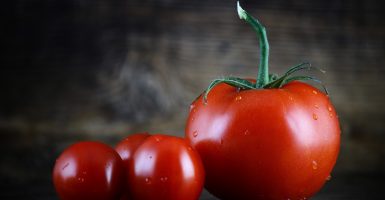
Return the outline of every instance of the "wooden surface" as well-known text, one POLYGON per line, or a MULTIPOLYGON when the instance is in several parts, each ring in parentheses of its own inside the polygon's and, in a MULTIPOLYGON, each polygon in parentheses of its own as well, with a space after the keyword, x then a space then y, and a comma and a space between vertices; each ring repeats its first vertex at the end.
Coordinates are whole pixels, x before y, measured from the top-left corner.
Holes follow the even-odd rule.
MULTIPOLYGON (((322 190, 311 199, 318 200, 356 200, 377 199, 381 199, 385 194, 384 187, 385 189, 385 184, 384 180, 385 174, 362 173, 346 173, 333 176, 333 177, 325 186, 322 190)), ((53 200, 58 199, 54 192, 53 187, 45 184, 36 183, 24 187, 17 192, 14 187, 2 186, 2 193, 0 197, 5 200, 17 199, 42 200, 53 200)), ((200 200, 219 200, 205 191, 201 194, 200 200)))

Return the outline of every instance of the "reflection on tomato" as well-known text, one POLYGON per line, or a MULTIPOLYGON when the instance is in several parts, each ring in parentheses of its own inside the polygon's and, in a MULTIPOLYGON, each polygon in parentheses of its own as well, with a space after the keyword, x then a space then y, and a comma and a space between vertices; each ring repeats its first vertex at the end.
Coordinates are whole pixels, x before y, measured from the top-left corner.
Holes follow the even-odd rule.
POLYGON ((122 161, 118 154, 111 148, 103 143, 95 142, 79 142, 69 147, 60 155, 55 164, 53 172, 53 181, 57 192, 61 200, 83 200, 87 199, 100 200, 114 200, 119 198, 123 179, 122 173, 123 165, 122 161))
POLYGON ((145 140, 138 148, 135 153, 129 169, 129 181, 130 189, 133 199, 142 200, 197 200, 202 190, 204 179, 204 170, 199 156, 196 151, 191 148, 183 139, 171 136, 159 135, 153 135, 145 140))
POLYGON ((142 144, 145 139, 150 136, 150 134, 146 132, 144 133, 139 133, 133 134, 125 138, 121 141, 119 142, 115 148, 115 149, 122 159, 124 163, 124 164, 127 168, 132 159, 133 155, 138 147, 142 144))

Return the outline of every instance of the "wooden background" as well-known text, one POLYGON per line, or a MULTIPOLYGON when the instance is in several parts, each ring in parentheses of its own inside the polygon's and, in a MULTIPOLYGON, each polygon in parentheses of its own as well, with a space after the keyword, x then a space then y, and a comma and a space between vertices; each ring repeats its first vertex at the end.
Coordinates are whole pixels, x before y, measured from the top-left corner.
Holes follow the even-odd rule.
MULTIPOLYGON (((2 154, 0 158, 0 198, 5 199, 25 198, 32 199, 55 199, 50 176, 55 159, 64 148, 75 141, 88 139, 104 141, 112 145, 127 134, 139 131, 148 131, 182 136, 189 105, 196 96, 205 89, 213 78, 229 75, 245 77, 255 77, 258 60, 258 42, 251 28, 238 18, 234 1, 208 0, 204 1, 184 0, 100 0, 86 1, 16 0, 3 3, 2 7, 5 18, 1 31, 0 88, 0 147, 2 154)), ((385 34, 384 3, 380 0, 318 0, 312 1, 263 0, 259 1, 241 1, 243 7, 259 19, 267 28, 270 45, 270 70, 281 75, 288 66, 307 61, 327 71, 325 75, 310 71, 306 73, 315 75, 325 82, 338 112, 342 127, 342 140, 341 153, 331 181, 317 198, 345 199, 361 199, 383 195, 385 164, 385 34)), ((204 193, 202 199, 213 199, 204 193)))

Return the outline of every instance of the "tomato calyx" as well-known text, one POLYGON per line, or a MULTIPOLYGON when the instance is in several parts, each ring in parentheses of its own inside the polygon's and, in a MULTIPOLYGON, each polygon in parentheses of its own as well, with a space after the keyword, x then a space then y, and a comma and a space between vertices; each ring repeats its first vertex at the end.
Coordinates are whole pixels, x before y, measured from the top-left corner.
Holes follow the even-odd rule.
POLYGON ((285 74, 280 77, 273 80, 267 84, 262 87, 266 89, 273 88, 280 88, 286 84, 293 81, 300 80, 298 81, 305 80, 310 80, 320 84, 323 88, 326 94, 328 94, 328 90, 327 89, 322 82, 314 77, 305 75, 291 76, 294 73, 298 71, 305 70, 309 70, 313 69, 318 71, 322 73, 326 73, 327 72, 323 70, 316 67, 311 66, 311 63, 307 62, 305 62, 294 66, 290 68, 289 69, 285 74))
POLYGON ((214 79, 205 91, 203 97, 204 103, 207 103, 207 97, 210 91, 217 85, 221 83, 225 83, 232 86, 245 90, 246 89, 256 89, 255 84, 248 80, 235 77, 227 77, 223 78, 214 79))
POLYGON ((274 74, 269 74, 269 82, 261 87, 263 88, 258 88, 256 84, 248 80, 236 77, 227 77, 215 79, 213 80, 205 91, 203 97, 204 102, 207 103, 207 97, 210 91, 217 85, 221 83, 225 83, 232 86, 241 89, 239 90, 260 89, 269 89, 280 88, 285 85, 293 81, 303 81, 310 80, 315 82, 321 85, 324 91, 327 95, 329 94, 327 89, 323 83, 319 80, 312 76, 302 75, 292 76, 292 74, 298 71, 302 70, 306 70, 314 69, 323 73, 327 73, 324 70, 311 66, 311 64, 307 62, 304 62, 290 68, 285 74, 280 77, 274 74))
POLYGON ((268 60, 269 54, 269 44, 267 38, 266 30, 264 26, 256 19, 247 13, 240 5, 238 0, 237 5, 237 9, 239 17, 249 23, 252 27, 256 33, 259 40, 260 52, 260 60, 257 79, 255 83, 248 80, 236 77, 227 77, 215 79, 213 80, 205 91, 203 95, 203 100, 206 105, 207 101, 207 97, 210 91, 217 85, 221 83, 225 83, 241 90, 258 89, 269 89, 280 88, 286 84, 293 81, 305 81, 310 80, 315 82, 321 85, 327 95, 328 91, 322 82, 314 77, 305 75, 292 76, 292 74, 298 71, 308 69, 306 70, 314 69, 323 73, 325 73, 325 71, 318 68, 314 67, 308 62, 304 62, 294 66, 290 68, 285 74, 280 77, 274 74, 269 74, 268 60))

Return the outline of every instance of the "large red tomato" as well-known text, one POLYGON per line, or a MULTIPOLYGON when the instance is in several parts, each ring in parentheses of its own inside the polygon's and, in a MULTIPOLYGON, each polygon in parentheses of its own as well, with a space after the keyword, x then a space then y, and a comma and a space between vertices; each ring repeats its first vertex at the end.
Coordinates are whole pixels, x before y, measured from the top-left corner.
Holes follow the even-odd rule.
POLYGON ((121 199, 122 200, 128 200, 130 195, 129 192, 130 185, 127 182, 128 177, 128 173, 133 156, 137 148, 144 142, 146 138, 150 136, 150 134, 146 133, 137 133, 129 136, 125 138, 120 142, 117 145, 115 149, 118 153, 122 159, 124 164, 124 169, 123 171, 125 179, 125 184, 123 187, 123 193, 121 199))
POLYGON ((254 81, 232 77, 214 80, 204 94, 192 103, 186 127, 186 138, 200 154, 206 171, 206 188, 213 194, 221 199, 303 199, 311 197, 320 189, 328 178, 336 161, 339 150, 340 140, 340 130, 338 118, 334 108, 327 95, 312 86, 295 80, 316 80, 307 76, 290 77, 293 73, 305 68, 303 64, 293 67, 283 76, 279 78, 268 76, 268 46, 265 28, 256 20, 247 14, 242 8, 238 6, 239 16, 254 26, 260 39, 261 47, 261 62, 259 70, 258 79, 254 81))
POLYGON ((334 108, 326 95, 317 89, 304 83, 298 82, 292 82, 279 89, 250 90, 240 91, 233 87, 225 84, 220 84, 213 89, 208 96, 208 101, 205 106, 201 97, 193 102, 186 129, 187 138, 200 154, 206 170, 206 188, 221 199, 294 199, 309 197, 319 190, 328 177, 336 161, 339 149, 340 139, 340 132, 338 120, 334 108))
POLYGON ((204 170, 198 153, 184 140, 173 136, 157 135, 153 135, 145 140, 136 151, 130 164, 129 173, 130 194, 134 200, 197 200, 202 190, 204 182, 204 170))
POLYGON ((67 148, 59 157, 56 161, 53 172, 53 181, 57 192, 61 200, 82 200, 86 199, 101 200, 116 200, 120 195, 123 178, 122 174, 123 166, 122 160, 114 150, 105 144, 98 142, 79 142, 67 148))

